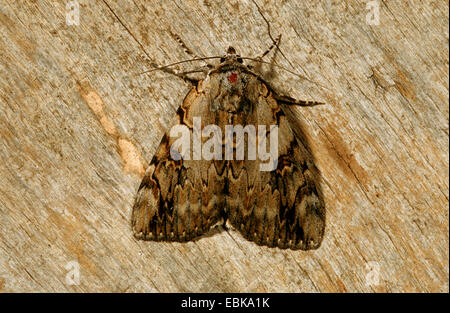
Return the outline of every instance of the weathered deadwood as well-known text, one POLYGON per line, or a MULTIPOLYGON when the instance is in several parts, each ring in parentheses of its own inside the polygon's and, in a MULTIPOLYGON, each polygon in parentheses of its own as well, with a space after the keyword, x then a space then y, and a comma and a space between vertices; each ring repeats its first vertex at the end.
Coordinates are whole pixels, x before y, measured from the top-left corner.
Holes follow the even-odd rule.
MULTIPOLYGON (((318 250, 306 252, 261 247, 245 240, 235 231, 225 231, 187 244, 144 242, 133 239, 129 225, 131 206, 143 173, 189 87, 183 80, 161 72, 144 75, 134 75, 149 68, 151 63, 165 64, 189 58, 170 34, 175 32, 200 56, 222 55, 231 43, 242 56, 258 56, 272 43, 265 21, 252 1, 81 1, 79 26, 66 24, 66 1, 22 1, 0 0, 0 291, 108 291, 299 292, 303 291, 354 292, 448 292, 449 226, 448 65, 448 1, 372 1, 379 4, 379 26, 366 23, 366 1, 256 1, 271 25, 271 37, 283 34, 276 62, 309 78, 303 79, 276 68, 272 76, 266 75, 273 85, 299 99, 325 101, 326 105, 313 108, 290 108, 290 114, 298 133, 308 145, 322 176, 322 184, 327 210, 327 227, 324 241, 318 250), (79 264, 80 282, 72 286, 69 278, 73 260, 79 264)), ((194 69, 202 64, 184 64, 183 69, 194 69)))

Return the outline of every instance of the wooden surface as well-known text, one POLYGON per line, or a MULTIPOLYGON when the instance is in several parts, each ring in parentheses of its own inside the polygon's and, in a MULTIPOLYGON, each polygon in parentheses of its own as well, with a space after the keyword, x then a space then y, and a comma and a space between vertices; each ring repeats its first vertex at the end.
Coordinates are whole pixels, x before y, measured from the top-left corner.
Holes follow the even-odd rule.
MULTIPOLYGON (((271 25, 272 36, 283 35, 276 63, 308 77, 309 81, 277 69, 267 77, 273 85, 299 99, 325 101, 327 105, 314 108, 291 108, 292 117, 308 144, 322 175, 322 187, 326 203, 327 223, 325 238, 319 250, 304 252, 261 247, 245 240, 235 231, 220 231, 212 236, 184 244, 136 241, 132 236, 129 223, 134 196, 144 171, 189 87, 181 79, 159 72, 148 75, 134 75, 150 67, 151 61, 164 64, 189 58, 169 34, 170 30, 177 34, 201 56, 221 55, 231 43, 242 56, 257 56, 271 44, 265 21, 251 1, 98 1, 80 1, 80 22, 78 26, 66 24, 66 1, 0 1, 0 292, 35 291, 188 292, 449 292, 449 166, 449 101, 448 1, 379 1, 379 25, 366 24, 366 1, 256 1, 271 25), (73 264, 79 264, 79 281, 69 279, 73 264)), ((186 64, 185 69, 199 67, 199 63, 186 64)))

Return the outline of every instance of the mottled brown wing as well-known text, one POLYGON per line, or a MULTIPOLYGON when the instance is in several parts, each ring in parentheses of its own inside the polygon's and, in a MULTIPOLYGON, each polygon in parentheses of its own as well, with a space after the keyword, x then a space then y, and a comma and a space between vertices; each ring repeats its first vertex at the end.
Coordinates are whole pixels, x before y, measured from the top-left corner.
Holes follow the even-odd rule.
MULTIPOLYGON (((318 248, 323 238, 325 223, 325 210, 323 201, 318 192, 318 184, 315 180, 305 156, 281 108, 263 83, 251 75, 244 76, 245 82, 243 93, 237 93, 232 87, 225 93, 220 78, 221 72, 212 75, 202 88, 202 82, 187 95, 178 113, 178 124, 185 125, 192 131, 194 117, 201 117, 202 128, 211 123, 219 126, 223 134, 227 124, 240 125, 265 125, 268 130, 271 125, 277 125, 279 130, 278 141, 278 156, 276 169, 268 172, 260 170, 260 166, 263 161, 249 160, 246 152, 244 160, 223 161, 191 160, 173 160, 170 156, 170 148, 173 142, 168 133, 165 135, 151 163, 139 188, 132 214, 132 227, 137 238, 149 240, 180 241, 190 240, 206 232, 214 225, 221 222, 226 218, 248 239, 262 245, 304 250, 318 248), (232 108, 231 103, 237 111, 229 112, 225 109, 232 108)), ((242 143, 248 148, 248 135, 242 143)), ((234 150, 239 146, 237 141, 234 150)))
MULTIPOLYGON (((189 160, 173 160, 170 155, 170 148, 176 138, 171 138, 168 131, 164 136, 146 172, 138 191, 132 211, 131 223, 135 237, 146 240, 165 241, 188 241, 205 233, 214 225, 221 222, 223 218, 224 197, 222 193, 223 187, 223 173, 225 169, 223 161, 189 160)), ((202 125, 213 123, 214 116, 210 114, 205 96, 193 88, 187 95, 177 113, 178 119, 176 124, 185 125, 190 129, 192 139, 193 117, 202 117, 202 125)))
POLYGON ((231 224, 242 233, 244 237, 261 245, 284 248, 308 250, 318 248, 322 242, 325 226, 325 208, 323 199, 319 195, 317 182, 306 159, 305 152, 301 149, 285 115, 277 102, 262 82, 249 86, 248 94, 253 95, 249 99, 256 110, 252 113, 242 116, 242 122, 248 124, 252 123, 262 125, 278 125, 278 161, 275 171, 260 171, 259 164, 263 161, 231 161, 231 169, 228 173, 229 186, 226 201, 228 214, 231 224))

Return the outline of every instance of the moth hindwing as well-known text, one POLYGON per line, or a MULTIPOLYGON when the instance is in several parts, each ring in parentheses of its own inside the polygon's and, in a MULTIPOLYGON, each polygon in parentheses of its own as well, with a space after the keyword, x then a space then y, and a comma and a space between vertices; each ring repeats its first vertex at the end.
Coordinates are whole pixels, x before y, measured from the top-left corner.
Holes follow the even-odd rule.
MULTIPOLYGON (((318 248, 322 241, 325 225, 325 205, 318 193, 318 182, 315 181, 307 161, 280 105, 280 101, 296 103, 292 98, 280 96, 244 63, 231 46, 220 64, 209 71, 205 79, 200 81, 186 96, 177 113, 177 121, 172 129, 165 134, 146 172, 138 191, 132 211, 131 223, 134 234, 138 239, 161 241, 189 241, 206 233, 216 224, 228 222, 246 238, 259 244, 273 247, 308 250, 318 248), (272 151, 275 144, 275 158, 266 151, 272 151), (264 157, 260 157, 261 150, 265 153, 264 157)), ((301 101, 297 103, 307 105, 311 103, 301 101)))

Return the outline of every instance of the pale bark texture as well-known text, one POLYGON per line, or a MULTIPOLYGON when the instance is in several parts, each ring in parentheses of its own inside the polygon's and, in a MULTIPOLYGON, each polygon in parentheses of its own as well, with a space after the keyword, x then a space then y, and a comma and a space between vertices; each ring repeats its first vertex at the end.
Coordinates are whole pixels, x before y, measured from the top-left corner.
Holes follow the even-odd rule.
MULTIPOLYGON (((79 25, 73 24, 76 20, 68 1, 26 1, 0 0, 0 291, 7 292, 413 292, 449 292, 449 144, 449 97, 448 1, 270 1, 256 0, 261 12, 252 1, 145 1, 79 0, 79 25), (169 33, 176 33, 199 56, 221 56, 231 44, 243 56, 257 57, 272 43, 272 39, 282 34, 279 51, 264 58, 301 75, 294 75, 275 66, 262 66, 258 69, 277 89, 298 99, 322 101, 327 104, 312 108, 289 107, 287 111, 297 134, 308 148, 321 175, 321 184, 326 207, 326 231, 320 249, 305 252, 262 247, 246 240, 235 230, 221 230, 197 241, 185 243, 140 242, 131 235, 130 218, 135 195, 145 170, 190 86, 181 79, 160 71, 139 75, 154 62, 161 65, 191 58, 169 33)), ((190 62, 174 69, 189 70, 201 67, 202 62, 190 62)))

